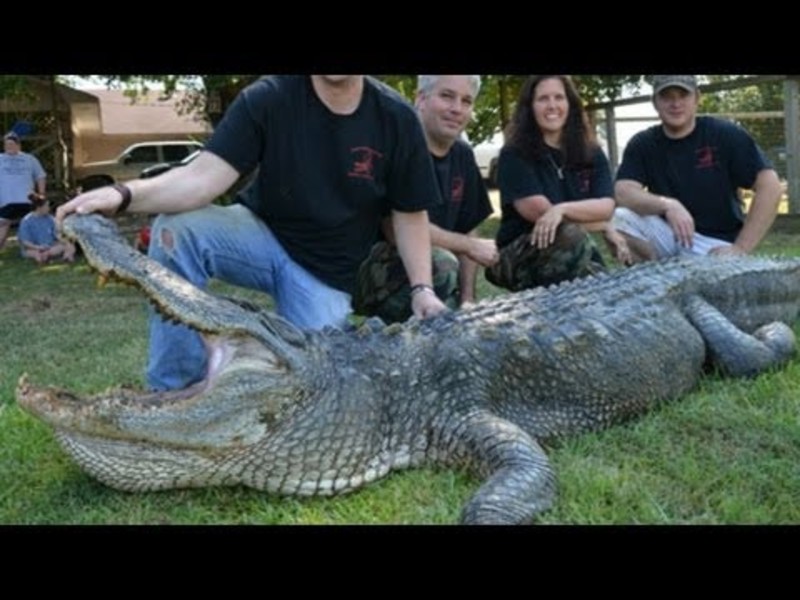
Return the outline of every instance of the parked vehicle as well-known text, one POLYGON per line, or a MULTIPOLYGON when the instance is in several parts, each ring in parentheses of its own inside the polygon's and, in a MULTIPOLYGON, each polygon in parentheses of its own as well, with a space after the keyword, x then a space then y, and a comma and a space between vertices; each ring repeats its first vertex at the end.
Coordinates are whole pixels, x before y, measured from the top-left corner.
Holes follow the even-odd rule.
POLYGON ((480 171, 481 175, 490 187, 497 187, 497 163, 500 150, 504 142, 503 132, 497 131, 490 139, 473 146, 476 162, 480 171))
POLYGON ((170 170, 175 167, 184 166, 190 163, 200 154, 200 150, 196 150, 184 158, 177 161, 159 163, 148 167, 142 170, 139 176, 141 178, 152 178, 170 170))
POLYGON ((75 168, 73 172, 74 179, 79 187, 84 191, 111 184, 137 178, 143 169, 161 163, 171 163, 181 161, 189 155, 203 147, 202 143, 188 140, 179 141, 158 141, 135 144, 129 147, 113 160, 88 163, 75 168))
MULTIPOLYGON (((186 166, 197 158, 201 154, 200 150, 196 150, 180 161, 166 162, 150 166, 142 170, 139 177, 144 179, 155 177, 173 169, 173 168, 186 166)), ((245 187, 254 179, 257 169, 254 169, 252 173, 244 177, 240 177, 234 185, 216 200, 224 205, 230 203, 237 193, 245 187)))

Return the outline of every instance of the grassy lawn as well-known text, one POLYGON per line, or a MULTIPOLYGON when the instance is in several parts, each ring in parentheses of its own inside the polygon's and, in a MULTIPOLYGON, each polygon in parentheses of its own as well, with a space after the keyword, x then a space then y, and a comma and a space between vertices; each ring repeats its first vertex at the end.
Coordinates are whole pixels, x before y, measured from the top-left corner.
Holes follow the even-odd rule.
MULTIPOLYGON (((83 474, 59 448, 49 429, 17 408, 13 392, 20 374, 27 372, 33 382, 67 388, 80 393, 94 393, 118 384, 142 385, 146 350, 145 299, 135 290, 114 284, 101 286, 84 262, 40 268, 19 258, 16 243, 0 251, 0 329, 3 341, 0 357, 0 524, 387 524, 454 523, 462 505, 480 483, 465 472, 422 470, 396 473, 353 494, 339 498, 299 500, 275 497, 243 488, 195 490, 133 494, 112 491, 83 474)), ((706 377, 697 391, 629 425, 578 438, 548 450, 559 480, 559 495, 555 508, 540 517, 538 523, 579 524, 800 524, 800 358, 786 368, 748 381, 706 377)), ((764 253, 800 255, 800 224, 780 223, 760 250, 764 253)), ((481 279, 481 297, 500 293, 481 279)), ((488 222, 485 233, 492 235, 497 221, 488 222)))

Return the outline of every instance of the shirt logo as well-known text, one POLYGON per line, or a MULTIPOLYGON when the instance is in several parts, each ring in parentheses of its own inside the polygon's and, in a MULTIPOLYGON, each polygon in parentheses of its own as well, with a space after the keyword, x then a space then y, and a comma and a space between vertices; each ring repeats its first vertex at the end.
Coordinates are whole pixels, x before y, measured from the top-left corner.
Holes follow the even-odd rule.
POLYGON ((352 165, 348 173, 348 177, 362 178, 374 181, 374 174, 375 160, 383 158, 383 154, 378 151, 366 146, 350 148, 350 152, 354 155, 352 165))
POLYGON ((458 203, 462 202, 464 194, 464 189, 465 185, 463 177, 459 176, 454 176, 452 179, 450 199, 452 203, 458 203))
POLYGON ((591 188, 593 169, 583 169, 577 172, 577 179, 579 191, 581 193, 586 193, 590 192, 591 188))
POLYGON ((695 167, 697 169, 708 169, 717 166, 717 161, 715 155, 716 148, 713 146, 704 146, 697 149, 696 152, 697 161, 695 167))

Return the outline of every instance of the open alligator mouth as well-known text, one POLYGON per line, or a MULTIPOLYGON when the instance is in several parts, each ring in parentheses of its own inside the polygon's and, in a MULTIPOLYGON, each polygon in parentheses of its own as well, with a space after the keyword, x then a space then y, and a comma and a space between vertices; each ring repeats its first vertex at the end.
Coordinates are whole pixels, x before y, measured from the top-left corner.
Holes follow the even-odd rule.
POLYGON ((299 358, 297 351, 305 347, 306 337, 302 332, 280 317, 246 304, 215 296, 199 289, 181 277, 137 251, 122 237, 112 221, 96 214, 82 215, 73 214, 66 218, 63 225, 63 233, 81 246, 90 265, 102 275, 134 285, 140 288, 161 314, 191 327, 202 333, 229 335, 246 333, 262 342, 282 359, 290 364, 299 358))
MULTIPOLYGON (((122 387, 104 392, 105 396, 114 393, 120 400, 143 407, 158 408, 203 394, 215 385, 222 374, 226 373, 244 344, 242 340, 201 334, 208 354, 208 369, 203 379, 182 389, 154 392, 122 387)), ((57 404, 84 403, 85 401, 70 393, 56 388, 38 388, 30 384, 27 373, 21 376, 18 383, 17 394, 19 403, 30 411, 35 413, 47 421, 56 411, 44 409, 55 400, 57 404)), ((269 360, 273 355, 262 350, 262 360, 257 360, 253 351, 248 351, 248 364, 238 363, 236 367, 240 369, 247 367, 257 369, 269 365, 274 368, 274 361, 269 360)), ((249 346, 262 347, 251 342, 249 346)))
MULTIPOLYGON (((18 384, 17 399, 20 405, 58 430, 73 431, 116 439, 139 438, 141 429, 146 429, 149 436, 155 428, 132 426, 133 422, 158 414, 159 420, 180 422, 192 413, 198 422, 207 424, 212 415, 219 419, 222 408, 208 409, 209 404, 221 401, 216 388, 224 387, 225 401, 233 411, 238 403, 230 400, 231 381, 258 378, 266 389, 282 388, 281 377, 301 365, 307 339, 305 335, 280 317, 247 304, 215 296, 199 289, 136 250, 125 241, 112 221, 97 215, 71 215, 64 222, 63 230, 66 236, 80 244, 90 265, 104 276, 138 286, 164 316, 196 329, 202 335, 208 354, 208 369, 204 379, 184 389, 158 393, 122 388, 113 389, 89 398, 80 398, 68 392, 54 388, 37 388, 23 375, 18 384)), ((167 435, 164 439, 174 441, 175 436, 167 435)))
POLYGON ((205 378, 183 389, 160 392, 149 392, 126 387, 113 388, 89 397, 80 397, 68 391, 53 387, 38 387, 30 383, 26 374, 19 379, 16 394, 19 405, 61 433, 70 436, 77 434, 91 438, 132 442, 143 441, 185 448, 203 448, 228 446, 232 442, 256 441, 263 433, 262 424, 285 407, 287 395, 285 389, 290 379, 285 367, 276 363, 274 355, 255 339, 241 336, 232 338, 212 336, 210 343, 209 367, 205 378), (252 435, 243 435, 243 429, 252 435))

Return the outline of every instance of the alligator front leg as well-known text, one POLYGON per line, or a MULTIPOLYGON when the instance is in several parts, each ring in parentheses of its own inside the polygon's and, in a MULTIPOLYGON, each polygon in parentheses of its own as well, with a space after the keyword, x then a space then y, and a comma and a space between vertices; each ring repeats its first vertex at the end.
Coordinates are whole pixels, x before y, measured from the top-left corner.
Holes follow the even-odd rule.
POLYGON ((549 508, 555 499, 555 477, 547 457, 537 442, 516 425, 485 411, 475 411, 459 424, 456 433, 459 452, 471 468, 487 480, 462 510, 461 522, 467 524, 512 524, 529 523, 535 515, 549 508))
POLYGON ((795 351, 795 337, 791 328, 780 322, 775 322, 762 326, 751 335, 738 328, 716 308, 698 296, 692 296, 687 301, 685 307, 686 314, 691 322, 700 332, 708 348, 712 361, 730 375, 737 376, 754 376, 766 369, 779 365, 789 360, 795 351))

